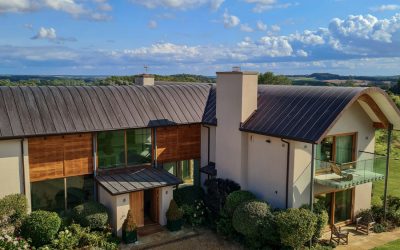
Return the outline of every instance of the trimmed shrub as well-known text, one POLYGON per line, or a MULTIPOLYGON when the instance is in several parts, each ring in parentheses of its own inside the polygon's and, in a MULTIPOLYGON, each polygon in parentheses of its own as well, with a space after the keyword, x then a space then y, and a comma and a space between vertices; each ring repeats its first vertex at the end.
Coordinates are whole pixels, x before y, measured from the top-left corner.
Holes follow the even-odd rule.
POLYGON ((284 211, 278 213, 276 217, 276 221, 278 226, 278 231, 280 235, 281 242, 283 245, 297 249, 303 247, 304 243, 310 241, 315 233, 316 226, 317 222, 317 217, 310 210, 306 209, 301 209, 291 208, 284 211))
MULTIPOLYGON (((313 212, 316 216, 317 220, 315 230, 315 232, 313 236, 313 241, 316 242, 321 238, 325 227, 328 224, 329 216, 327 211, 325 205, 320 202, 316 202, 318 203, 314 203, 313 212)), ((303 209, 307 209, 310 210, 310 206, 308 205, 304 205, 300 207, 303 209)))
POLYGON ((277 228, 276 216, 277 212, 269 214, 268 215, 262 223, 260 228, 261 236, 260 240, 259 240, 261 244, 267 244, 271 246, 279 246, 280 244, 280 236, 278 231, 277 228))
POLYGON ((182 219, 183 215, 183 211, 178 207, 175 201, 175 200, 172 199, 170 203, 169 207, 166 213, 166 216, 168 220, 173 221, 182 219))
POLYGON ((27 200, 25 196, 20 194, 13 194, 3 197, 0 201, 0 229, 5 231, 11 234, 14 233, 14 230, 19 228, 21 224, 23 219, 27 214, 27 200))
POLYGON ((222 209, 220 213, 220 216, 216 224, 216 227, 217 233, 223 236, 230 238, 237 238, 238 233, 237 233, 233 227, 232 222, 232 217, 227 213, 225 209, 222 209))
POLYGON ((79 224, 84 227, 89 227, 92 229, 104 229, 108 221, 108 217, 107 208, 103 205, 94 201, 90 201, 83 204, 77 206, 73 208, 71 215, 73 220, 79 224))
POLYGON ((231 193, 227 196, 224 208, 228 214, 228 215, 232 216, 235 210, 239 205, 243 203, 251 200, 255 200, 256 198, 254 194, 248 191, 240 190, 238 190, 231 193))
POLYGON ((250 201, 241 204, 236 209, 233 214, 232 220, 232 224, 235 230, 240 233, 248 237, 256 236, 260 233, 260 229, 261 225, 265 222, 266 217, 270 215, 271 213, 269 205, 267 203, 260 201, 250 201))
POLYGON ((204 189, 198 186, 185 186, 187 187, 178 188, 173 191, 173 195, 174 199, 178 206, 187 205, 193 205, 196 200, 203 200, 204 196, 204 189))
POLYGON ((122 229, 128 232, 132 232, 137 230, 137 225, 135 219, 131 210, 129 210, 127 216, 126 220, 125 218, 122 228, 124 228, 122 229))
POLYGON ((204 185, 206 186, 206 193, 204 199, 205 204, 210 212, 210 218, 209 219, 211 222, 216 221, 219 216, 220 211, 224 206, 227 196, 234 191, 240 190, 240 185, 233 181, 228 179, 215 178, 211 179, 205 181, 204 185))
POLYGON ((21 229, 21 235, 26 239, 31 239, 33 247, 39 247, 51 242, 53 240, 59 229, 61 224, 61 220, 57 213, 53 212, 43 211, 39 210, 33 212, 23 221, 21 229))
POLYGON ((183 213, 183 217, 186 223, 190 224, 192 226, 199 226, 205 223, 206 219, 206 208, 203 201, 201 200, 196 200, 192 205, 185 204, 180 207, 182 209, 183 213))

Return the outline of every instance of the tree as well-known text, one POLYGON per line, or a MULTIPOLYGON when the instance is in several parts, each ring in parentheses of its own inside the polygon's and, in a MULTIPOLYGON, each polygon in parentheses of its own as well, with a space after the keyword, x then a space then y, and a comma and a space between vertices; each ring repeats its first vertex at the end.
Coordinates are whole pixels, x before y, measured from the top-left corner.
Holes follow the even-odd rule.
POLYGON ((285 76, 281 75, 274 75, 274 73, 272 72, 265 72, 264 74, 260 74, 258 78, 258 82, 259 84, 278 85, 290 85, 292 84, 292 80, 285 76))

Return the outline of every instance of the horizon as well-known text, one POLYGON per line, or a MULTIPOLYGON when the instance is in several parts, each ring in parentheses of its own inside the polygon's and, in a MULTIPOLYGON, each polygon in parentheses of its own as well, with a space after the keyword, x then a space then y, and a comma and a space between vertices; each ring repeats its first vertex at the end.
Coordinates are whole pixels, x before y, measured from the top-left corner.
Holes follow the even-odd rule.
POLYGON ((0 19, 3 25, 0 29, 4 35, 0 38, 0 75, 85 76, 116 76, 133 75, 145 72, 144 67, 148 65, 149 73, 163 75, 190 74, 214 76, 216 71, 228 71, 234 66, 239 66, 244 70, 263 72, 269 71, 282 75, 309 75, 313 73, 327 73, 348 76, 398 76, 400 61, 400 2, 385 0, 377 2, 372 0, 359 1, 331 0, 320 2, 272 0, 150 0, 146 1, 130 0, 119 1, 99 0, 40 0, 16 1, 0 0, 0 19))

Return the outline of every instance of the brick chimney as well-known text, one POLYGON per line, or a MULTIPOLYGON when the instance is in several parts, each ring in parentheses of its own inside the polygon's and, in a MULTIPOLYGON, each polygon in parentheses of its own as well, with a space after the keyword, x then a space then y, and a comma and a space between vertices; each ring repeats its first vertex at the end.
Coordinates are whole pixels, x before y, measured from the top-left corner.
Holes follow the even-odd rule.
POLYGON ((258 82, 258 72, 242 72, 239 68, 235 67, 231 72, 217 72, 217 82, 216 87, 217 91, 216 112, 217 121, 216 136, 216 165, 219 177, 232 179, 240 184, 245 189, 247 185, 247 133, 239 131, 240 124, 245 122, 257 108, 258 82))

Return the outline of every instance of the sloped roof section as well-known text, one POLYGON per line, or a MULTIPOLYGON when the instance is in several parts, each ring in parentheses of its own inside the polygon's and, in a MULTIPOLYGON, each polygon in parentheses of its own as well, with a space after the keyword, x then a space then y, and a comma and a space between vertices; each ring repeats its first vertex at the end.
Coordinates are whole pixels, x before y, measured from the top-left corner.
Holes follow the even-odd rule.
POLYGON ((182 180, 164 170, 151 167, 141 167, 139 168, 133 168, 118 172, 99 175, 95 177, 98 183, 104 187, 111 195, 116 195, 160 187, 177 185, 182 183, 182 180))
POLYGON ((145 127, 152 127, 183 124, 201 123, 204 115, 212 86, 205 84, 177 84, 175 85, 138 86, 63 86, 51 87, 47 86, 39 87, 0 87, 0 138, 13 138, 44 135, 62 134, 101 131, 145 127))
POLYGON ((366 94, 373 96, 377 96, 377 100, 386 101, 385 107, 393 112, 393 119, 392 123, 399 124, 399 114, 398 110, 389 99, 384 91, 378 88, 346 87, 326 87, 304 86, 268 86, 259 86, 258 107, 257 111, 241 126, 240 130, 260 134, 312 143, 319 143, 328 131, 335 123, 345 109, 355 102, 361 95, 366 94))

